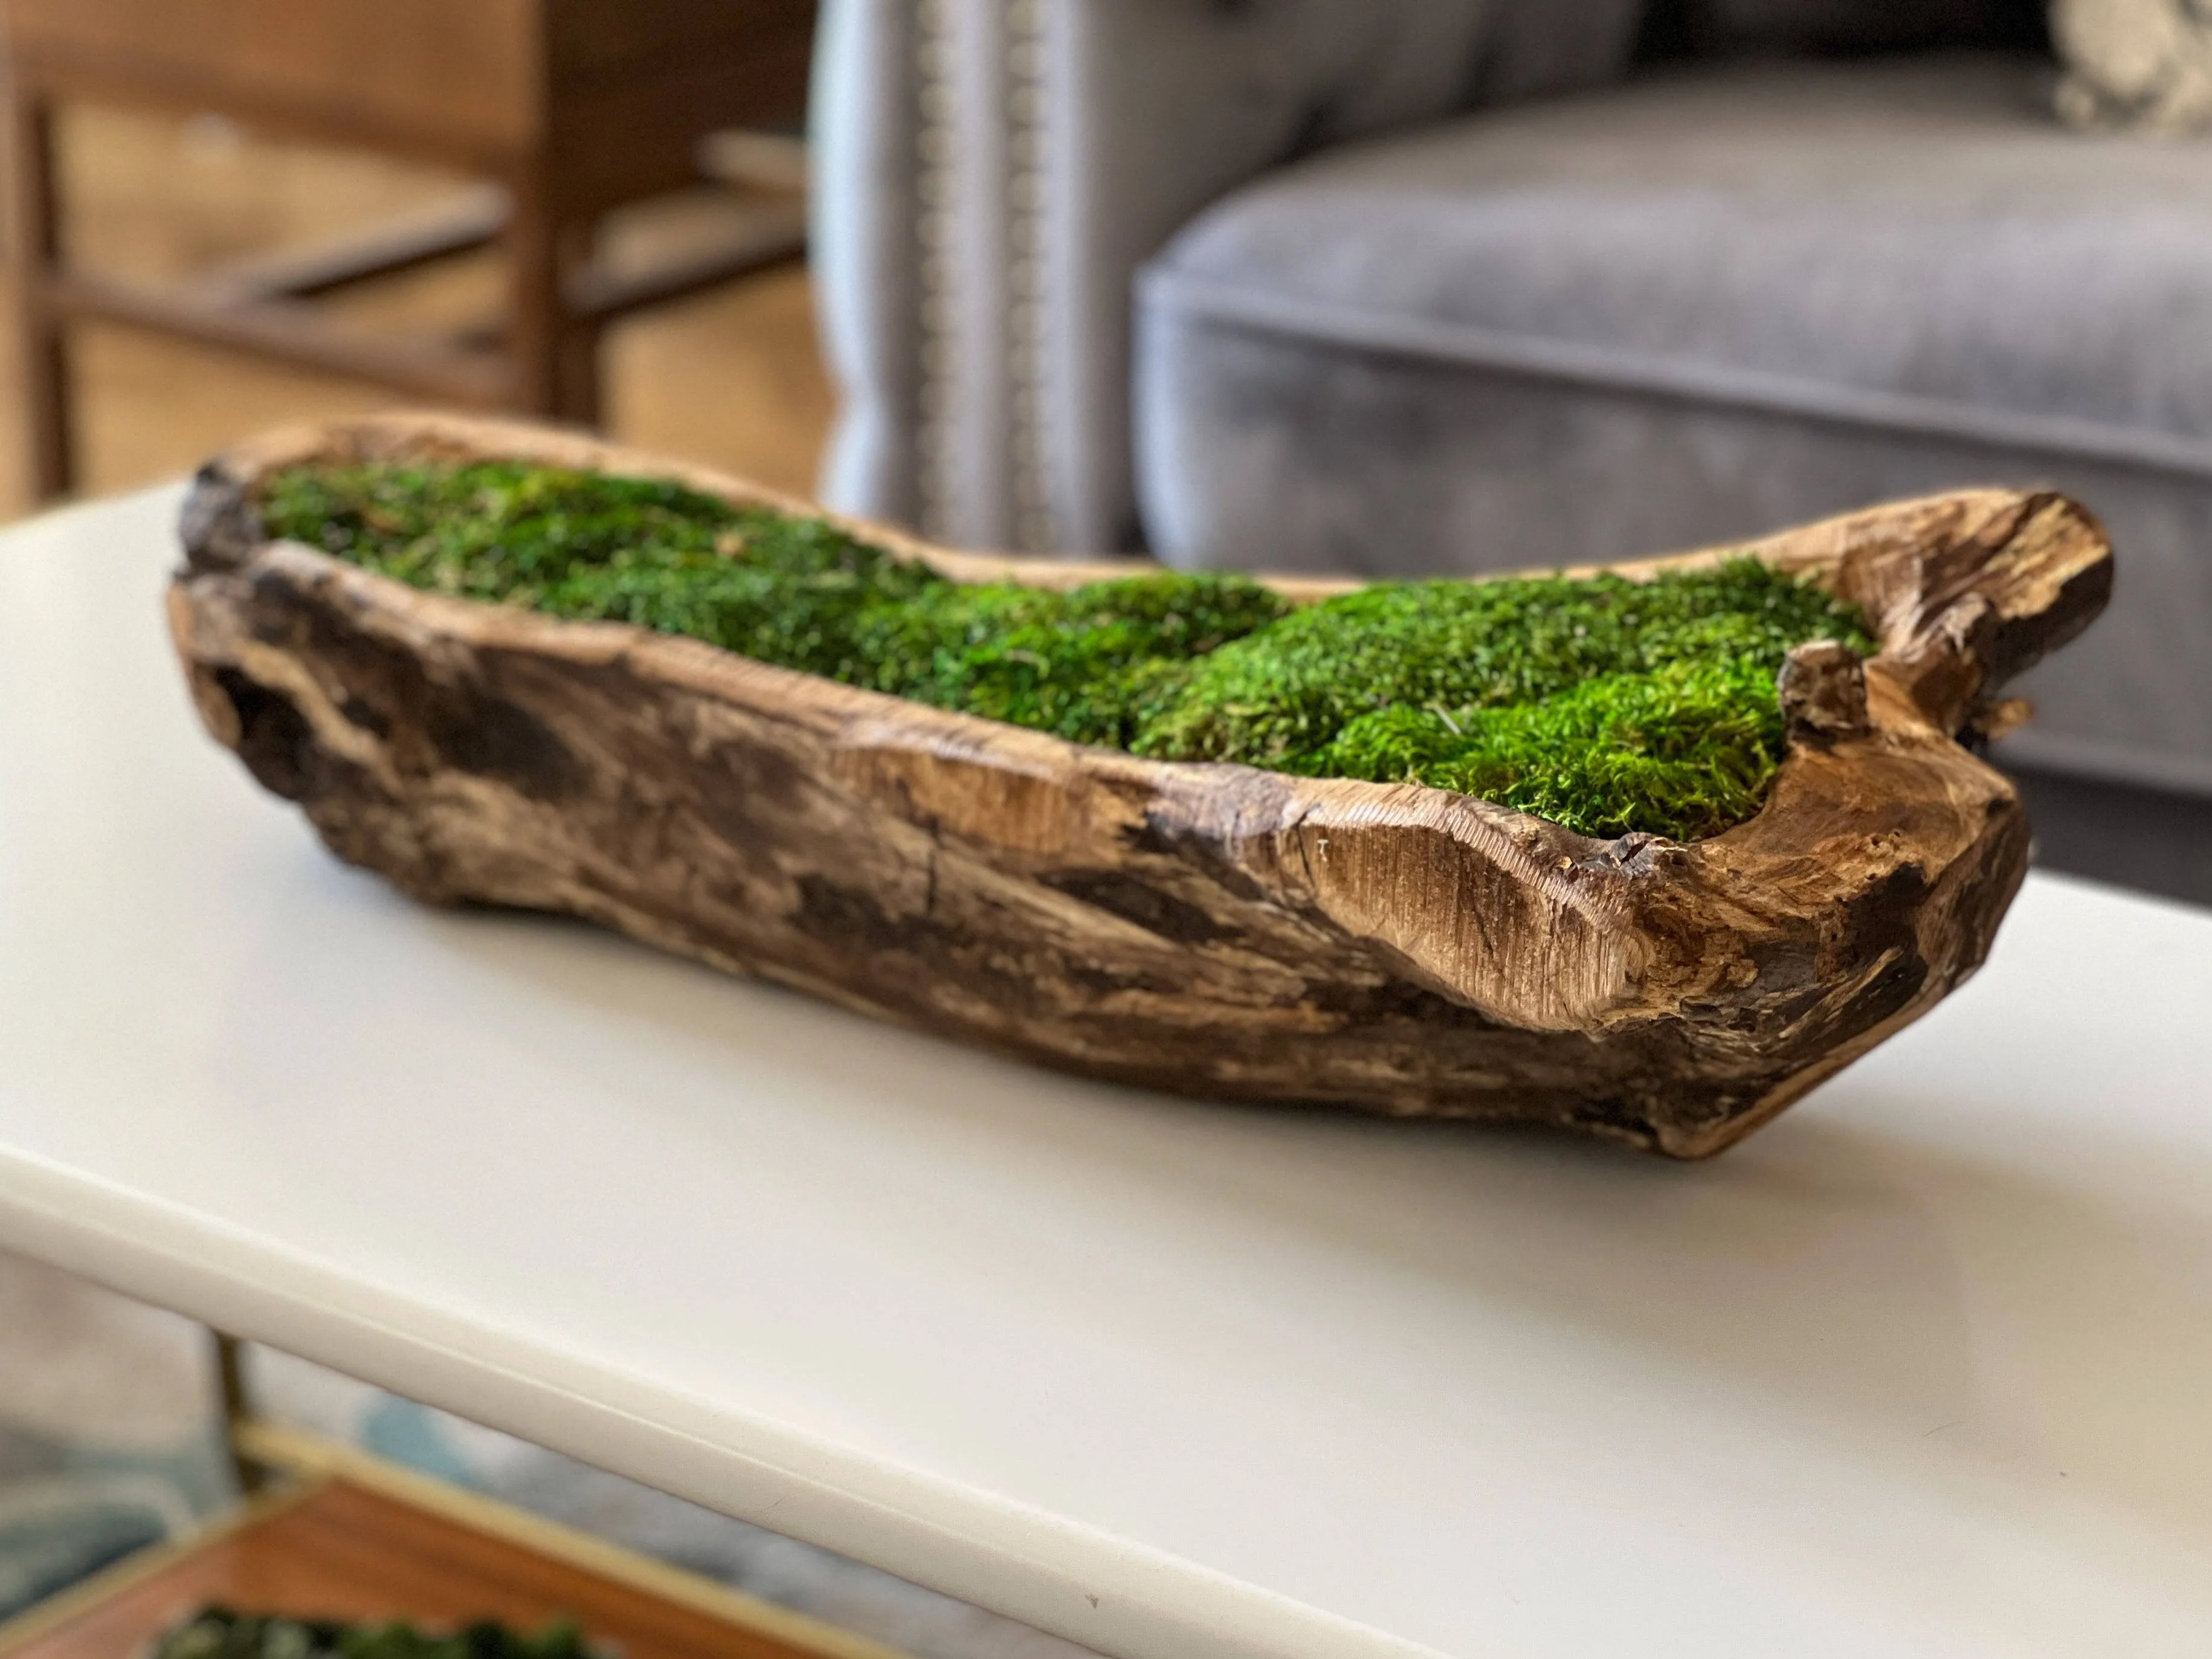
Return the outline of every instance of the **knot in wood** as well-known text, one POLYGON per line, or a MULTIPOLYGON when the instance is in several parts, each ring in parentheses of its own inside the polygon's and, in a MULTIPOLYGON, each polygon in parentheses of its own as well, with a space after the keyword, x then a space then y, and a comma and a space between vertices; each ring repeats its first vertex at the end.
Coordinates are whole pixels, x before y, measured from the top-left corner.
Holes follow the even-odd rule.
POLYGON ((1863 663, 1856 652, 1838 641, 1826 640, 1806 642, 1790 651, 1778 676, 1778 689, 1783 711, 1793 736, 1810 736, 1828 740, 1863 732, 1869 729, 1867 692, 1863 663))

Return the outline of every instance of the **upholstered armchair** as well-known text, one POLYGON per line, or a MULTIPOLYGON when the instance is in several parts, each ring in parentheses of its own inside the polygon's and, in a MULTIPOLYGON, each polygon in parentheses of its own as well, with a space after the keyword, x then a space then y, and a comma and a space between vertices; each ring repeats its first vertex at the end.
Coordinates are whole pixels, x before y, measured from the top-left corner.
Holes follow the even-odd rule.
POLYGON ((1079 554, 1142 550, 1178 566, 1408 574, 1554 564, 1717 542, 1880 499, 1972 482, 2052 483, 2104 516, 2121 551, 2121 592, 2106 621, 2028 685, 2041 719, 2003 752, 2039 780, 2040 822, 2072 864, 2212 897, 2212 143, 2085 136, 2056 121, 2038 0, 830 0, 817 58, 816 256, 826 337, 845 401, 823 489, 836 507, 912 523, 955 543, 1079 554))

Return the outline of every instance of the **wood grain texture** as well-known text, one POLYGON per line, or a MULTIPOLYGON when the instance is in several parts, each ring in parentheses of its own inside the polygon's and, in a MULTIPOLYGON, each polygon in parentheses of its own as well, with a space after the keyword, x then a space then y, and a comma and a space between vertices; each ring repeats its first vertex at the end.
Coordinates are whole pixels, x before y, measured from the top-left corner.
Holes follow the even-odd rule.
MULTIPOLYGON (((410 454, 514 458, 673 477, 737 501, 798 505, 697 469, 531 427, 413 416, 293 430, 235 450, 205 470, 185 516, 188 562, 171 592, 172 628, 204 723, 270 789, 301 803, 332 850, 430 903, 483 902, 571 913, 732 971, 762 975, 877 1016, 1096 1076, 1205 1096, 1559 1125, 1684 1158, 1719 1151, 1935 1004, 1980 963, 2026 868, 2028 829, 2012 787, 1954 738, 2011 715, 1995 696, 2005 679, 2087 625, 2110 593, 2111 551, 2086 511, 2053 494, 1983 489, 1875 508, 1739 548, 1817 580, 1867 610, 1881 648, 1865 665, 1804 648, 1784 676, 1790 749, 1765 810, 1729 833, 1687 846, 1639 834, 1607 842, 1449 792, 1144 760, 843 686, 621 624, 573 623, 422 593, 260 532, 253 491, 267 470, 300 461, 410 454)), ((955 575, 1071 584, 1097 570, 951 553, 865 525, 861 533, 955 575)), ((1340 585, 1283 583, 1306 598, 1340 585)))
POLYGON ((211 1601, 244 1611, 368 1622, 399 1619, 441 1631, 489 1617, 532 1632, 564 1616, 576 1619, 588 1636, 631 1659, 836 1659, 836 1651, 737 1625, 361 1486, 336 1480, 216 1537, 9 1651, 9 1659, 136 1659, 161 1633, 211 1601))
POLYGON ((321 127, 331 124, 431 138, 460 158, 483 159, 513 152, 531 142, 542 125, 544 105, 540 0, 378 0, 375 4, 289 0, 9 0, 8 20, 12 48, 34 61, 40 76, 110 91, 129 87, 279 120, 289 112, 321 127))

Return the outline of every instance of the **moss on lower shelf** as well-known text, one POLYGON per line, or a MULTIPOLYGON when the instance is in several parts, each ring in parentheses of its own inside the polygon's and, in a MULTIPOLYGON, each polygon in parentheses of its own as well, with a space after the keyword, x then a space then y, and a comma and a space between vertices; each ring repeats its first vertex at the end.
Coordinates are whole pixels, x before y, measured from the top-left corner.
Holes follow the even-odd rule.
POLYGON ((1601 837, 1641 830, 1686 841, 1721 831, 1755 813, 1781 758, 1784 732, 1774 680, 1790 647, 1821 637, 1871 651, 1863 619, 1849 606, 1750 557, 1638 583, 1614 576, 1389 582, 1302 607, 1243 576, 1149 573, 1055 592, 1009 583, 959 584, 815 519, 731 504, 666 481, 482 463, 294 467, 268 479, 259 504, 265 528, 420 588, 580 619, 613 619, 696 637, 755 659, 930 704, 1164 760, 1234 762, 1304 775, 1416 782, 1477 795, 1601 837))
POLYGON ((362 1623, 243 1613, 211 1605, 171 1629, 153 1648, 148 1659, 608 1659, 605 1650, 587 1644, 574 1624, 560 1621, 533 1635, 492 1621, 480 1621, 445 1635, 433 1634, 401 1621, 362 1623))

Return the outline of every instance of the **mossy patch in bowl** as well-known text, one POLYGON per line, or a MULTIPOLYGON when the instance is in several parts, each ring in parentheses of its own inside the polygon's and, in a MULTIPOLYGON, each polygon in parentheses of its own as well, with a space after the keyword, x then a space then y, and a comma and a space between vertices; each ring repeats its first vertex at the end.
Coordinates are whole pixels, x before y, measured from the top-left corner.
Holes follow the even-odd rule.
POLYGON ((1723 831, 1756 812, 1784 751, 1776 676, 1792 647, 1821 637, 1872 651, 1861 616, 1825 592, 1749 557, 1639 582, 1610 575, 1383 583, 1303 606, 1243 576, 1151 572, 1056 592, 1011 583, 959 583, 813 518, 733 505, 670 482, 512 465, 380 464, 285 469, 265 481, 258 504, 265 528, 419 588, 579 619, 613 619, 696 637, 752 658, 854 685, 1159 759, 1234 762, 1304 775, 1415 782, 1480 796, 1601 837, 1640 830, 1686 841, 1723 831))

